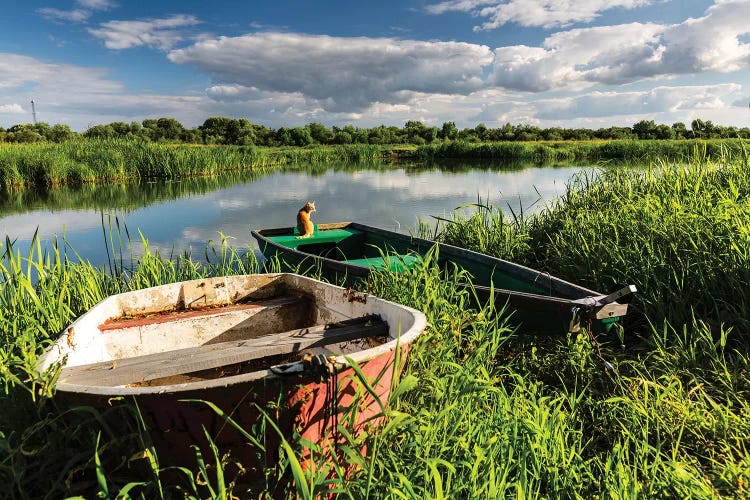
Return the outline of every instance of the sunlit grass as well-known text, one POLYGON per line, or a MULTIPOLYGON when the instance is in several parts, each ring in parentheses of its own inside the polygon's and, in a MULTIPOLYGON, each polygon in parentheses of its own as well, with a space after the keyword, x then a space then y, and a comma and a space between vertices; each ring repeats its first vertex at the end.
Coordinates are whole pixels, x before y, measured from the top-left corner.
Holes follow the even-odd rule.
POLYGON ((747 143, 739 139, 717 139, 713 140, 615 140, 504 142, 472 143, 459 141, 435 143, 420 146, 408 156, 425 160, 440 158, 522 159, 544 161, 584 160, 590 162, 609 160, 622 160, 637 164, 664 158, 673 161, 687 161, 733 157, 738 158, 742 157, 742 145, 747 143))
MULTIPOLYGON (((747 271, 750 180, 744 161, 659 165, 643 172, 617 171, 576 179, 558 204, 536 215, 506 214, 482 202, 438 228, 440 238, 516 260, 601 290, 616 281, 636 284, 640 291, 634 315, 644 319, 624 334, 598 338, 605 365, 585 333, 542 339, 523 337, 512 331, 509 311, 475 308, 471 290, 454 285, 466 279, 459 271, 445 272, 430 259, 404 274, 374 273, 364 286, 372 293, 425 311, 431 326, 409 351, 406 369, 381 408, 381 424, 360 436, 351 432, 352 413, 339 421, 342 440, 337 449, 314 449, 315 467, 302 468, 300 442, 283 441, 278 462, 251 486, 228 473, 236 468, 231 455, 216 447, 196 454, 193 467, 174 468, 160 460, 132 409, 118 406, 111 410, 132 423, 132 433, 116 435, 107 429, 107 419, 90 409, 58 410, 50 396, 55 373, 38 376, 33 370, 37 357, 67 323, 109 294, 204 276, 258 271, 252 252, 244 255, 222 242, 208 252, 207 264, 194 263, 189 256, 165 258, 146 248, 145 256, 128 265, 129 235, 118 231, 117 221, 106 221, 111 259, 105 270, 80 262, 64 242, 46 254, 37 243, 23 256, 5 241, 0 268, 0 476, 9 498, 31 498, 128 494, 137 497, 312 497, 330 492, 348 498, 744 498, 750 494, 750 392, 747 271)), ((273 426, 273 419, 253 423, 234 422, 251 443, 273 426)), ((358 391, 365 398, 373 381, 360 379, 358 391)))
POLYGON ((0 144, 0 189, 43 188, 96 183, 129 182, 152 179, 172 179, 215 175, 227 172, 261 169, 303 162, 356 162, 380 160, 384 155, 382 147, 361 144, 304 148, 260 148, 252 146, 208 146, 174 145, 115 139, 100 140, 83 139, 62 143, 0 144))

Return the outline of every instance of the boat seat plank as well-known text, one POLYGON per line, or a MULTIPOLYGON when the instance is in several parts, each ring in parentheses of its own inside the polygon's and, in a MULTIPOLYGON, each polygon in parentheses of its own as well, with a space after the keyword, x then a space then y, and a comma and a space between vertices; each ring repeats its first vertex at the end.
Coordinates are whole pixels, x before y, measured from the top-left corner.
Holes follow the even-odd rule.
POLYGON ((368 257, 357 259, 348 259, 346 263, 366 267, 370 269, 384 270, 388 270, 392 272, 403 272, 414 267, 421 259, 420 255, 413 253, 402 255, 388 255, 384 257, 379 256, 375 257, 368 257))
POLYGON ((284 246, 288 248, 296 248, 301 245, 305 245, 321 243, 339 243, 348 238, 364 234, 360 230, 348 228, 318 230, 317 226, 315 231, 311 237, 301 238, 297 235, 284 235, 268 236, 268 239, 276 243, 284 246))
POLYGON ((289 354, 303 349, 354 340, 362 338, 388 335, 388 325, 379 319, 370 316, 342 322, 340 327, 336 324, 320 325, 298 329, 251 339, 211 344, 103 362, 63 368, 59 380, 71 384, 101 386, 120 386, 215 368, 249 361, 267 356, 289 354))

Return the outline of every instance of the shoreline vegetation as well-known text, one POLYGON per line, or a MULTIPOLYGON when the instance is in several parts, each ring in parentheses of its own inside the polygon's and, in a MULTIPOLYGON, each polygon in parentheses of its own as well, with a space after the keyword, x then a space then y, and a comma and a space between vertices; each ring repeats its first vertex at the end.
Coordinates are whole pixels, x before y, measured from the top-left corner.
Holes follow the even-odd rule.
MULTIPOLYGON (((339 423, 344 442, 324 456, 340 454, 339 462, 321 460, 303 472, 289 442, 279 450, 279 465, 257 472, 251 491, 226 449, 196 456, 194 467, 173 468, 161 461, 126 403, 108 409, 134 425, 131 434, 112 435, 100 413, 84 408, 61 410, 52 397, 55 372, 38 375, 33 371, 39 354, 73 319, 109 294, 192 278, 258 271, 252 252, 241 254, 222 240, 206 264, 194 263, 188 255, 169 260, 149 250, 130 269, 114 256, 129 244, 114 233, 108 270, 72 259, 65 243, 47 255, 37 243, 28 255, 19 255, 7 241, 0 264, 0 476, 9 498, 124 496, 147 498, 188 497, 313 498, 333 493, 349 498, 559 498, 746 498, 750 493, 750 287, 750 178, 746 154, 698 154, 672 161, 656 158, 647 169, 608 169, 597 176, 573 178, 561 200, 530 216, 510 216, 481 202, 433 227, 426 223, 419 229, 448 242, 512 260, 605 291, 620 282, 639 286, 624 332, 592 339, 584 332, 544 339, 514 334, 511 312, 473 308, 470 291, 450 286, 459 271, 445 275, 429 261, 405 274, 374 273, 366 284, 367 291, 425 311, 431 326, 409 353, 407 368, 382 415, 382 425, 357 438, 346 433, 347 418, 339 423)), ((250 437, 266 423, 246 429, 250 437)))
POLYGON ((11 191, 30 189, 45 189, 101 183, 122 183, 207 176, 240 171, 261 171, 281 166, 315 163, 381 163, 398 165, 402 162, 431 162, 445 160, 464 160, 502 162, 530 161, 544 163, 577 161, 590 163, 623 162, 641 164, 656 160, 689 162, 702 160, 743 158, 746 154, 746 141, 738 139, 620 140, 519 142, 466 142, 458 140, 419 145, 388 145, 358 144, 270 147, 249 146, 170 144, 130 139, 78 139, 61 142, 0 143, 0 190, 11 191))

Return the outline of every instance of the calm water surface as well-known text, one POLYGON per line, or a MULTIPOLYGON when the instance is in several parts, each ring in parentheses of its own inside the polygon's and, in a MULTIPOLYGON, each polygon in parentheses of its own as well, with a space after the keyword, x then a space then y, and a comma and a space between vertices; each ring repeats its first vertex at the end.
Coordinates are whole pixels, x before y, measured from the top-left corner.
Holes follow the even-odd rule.
POLYGON ((282 171, 258 178, 251 178, 249 174, 226 178, 128 186, 108 186, 21 196, 0 202, 0 236, 7 236, 17 249, 25 252, 36 229, 45 245, 64 237, 83 258, 97 265, 107 262, 103 227, 117 222, 129 232, 136 256, 142 252, 139 231, 152 249, 159 249, 163 255, 191 250, 194 257, 199 260, 209 240, 219 241, 222 233, 239 249, 255 248, 255 242, 250 235, 250 229, 290 226, 295 225, 296 211, 307 201, 315 201, 317 210, 313 215, 314 222, 355 221, 408 233, 415 230, 418 220, 435 221, 430 216, 446 216, 459 206, 477 201, 478 196, 494 204, 529 210, 537 209, 564 192, 566 181, 582 167, 532 167, 512 170, 464 169, 458 171, 372 168, 357 170, 319 167, 309 171, 282 171))

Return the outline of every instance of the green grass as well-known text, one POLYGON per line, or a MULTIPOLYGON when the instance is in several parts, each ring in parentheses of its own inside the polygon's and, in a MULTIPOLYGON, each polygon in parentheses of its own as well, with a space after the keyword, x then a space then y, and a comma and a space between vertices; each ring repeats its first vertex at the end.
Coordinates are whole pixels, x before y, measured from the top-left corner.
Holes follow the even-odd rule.
POLYGON ((523 160, 542 163, 616 161, 637 164, 660 158, 682 161, 742 155, 742 140, 696 140, 650 141, 642 140, 470 143, 458 141, 437 143, 416 147, 368 145, 364 144, 300 147, 209 146, 163 144, 119 139, 80 139, 61 143, 0 144, 0 190, 11 191, 77 186, 96 183, 124 183, 153 179, 171 179, 210 176, 226 172, 266 169, 286 165, 339 162, 350 163, 414 160, 422 162, 440 159, 489 160, 511 162, 523 160))
POLYGON ((590 162, 613 160, 627 161, 636 164, 661 159, 681 161, 732 156, 741 157, 743 141, 738 139, 718 139, 714 140, 623 140, 508 142, 474 143, 458 141, 438 143, 420 146, 408 154, 412 158, 426 160, 442 158, 481 159, 523 159, 539 161, 547 161, 584 160, 590 162))
POLYGON ((582 174, 573 178, 561 199, 532 216, 505 215, 501 208, 478 203, 475 212, 455 212, 453 219, 444 222, 439 237, 444 241, 522 263, 597 290, 608 290, 620 283, 634 283, 640 290, 637 303, 644 317, 658 325, 666 319, 676 324, 687 324, 694 316, 716 327, 723 324, 746 331, 750 328, 746 312, 750 307, 750 289, 745 285, 750 279, 750 177, 744 161, 720 162, 700 161, 687 164, 654 164, 648 169, 603 169, 595 175, 582 174))
MULTIPOLYGON (((424 310, 431 327, 410 350, 406 369, 383 411, 384 423, 365 436, 350 436, 347 417, 340 422, 339 460, 330 461, 320 449, 316 468, 303 470, 298 462, 299 443, 283 442, 278 467, 267 469, 251 491, 231 477, 232 457, 219 448, 196 456, 194 466, 175 469, 160 460, 131 410, 118 406, 111 410, 132 423, 133 432, 113 435, 101 415, 88 409, 59 410, 50 396, 54 374, 37 376, 32 369, 40 352, 72 319, 109 294, 183 279, 256 270, 258 263, 221 244, 203 266, 186 257, 170 260, 148 251, 132 269, 114 258, 106 271, 78 262, 65 246, 45 256, 37 245, 29 255, 17 255, 6 242, 0 266, 0 471, 7 498, 124 495, 146 498, 274 497, 307 498, 330 492, 348 498, 747 498, 750 493, 750 396, 748 298, 750 182, 745 161, 704 161, 658 165, 644 171, 614 170, 575 179, 562 200, 539 214, 506 214, 484 203, 439 224, 439 238, 516 260, 601 290, 616 282, 635 283, 640 289, 632 316, 641 319, 623 333, 596 338, 606 364, 598 357, 591 339, 583 333, 560 338, 532 339, 515 333, 510 312, 472 308, 471 291, 453 285, 466 278, 457 270, 445 274, 429 261, 405 274, 375 273, 365 285, 370 292, 424 310)), ((251 442, 270 420, 252 426, 236 421, 251 442)), ((113 256, 129 245, 111 228, 113 256)), ((361 395, 368 393, 368 380, 359 380, 361 395)))
POLYGON ((380 160, 384 151, 378 146, 360 145, 301 148, 261 148, 250 146, 211 146, 173 145, 125 140, 81 140, 62 143, 0 144, 0 189, 13 190, 28 188, 44 188, 95 183, 128 182, 150 179, 170 179, 214 175, 224 172, 259 169, 302 162, 356 162, 380 160))

